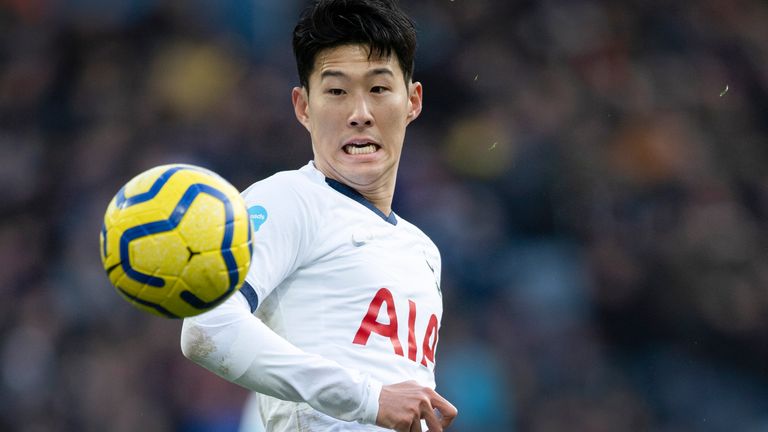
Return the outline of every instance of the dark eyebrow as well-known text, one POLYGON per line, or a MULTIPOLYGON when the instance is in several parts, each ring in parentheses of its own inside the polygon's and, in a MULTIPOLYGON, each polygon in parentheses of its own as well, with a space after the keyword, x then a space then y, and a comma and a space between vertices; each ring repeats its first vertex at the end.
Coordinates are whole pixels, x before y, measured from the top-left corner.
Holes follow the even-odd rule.
POLYGON ((367 76, 381 75, 383 74, 392 76, 394 79, 394 73, 388 68, 376 68, 366 73, 367 76))
POLYGON ((320 76, 321 80, 327 77, 335 77, 346 78, 347 76, 346 74, 340 71, 334 70, 326 70, 322 72, 320 76))
MULTIPOLYGON (((321 80, 328 77, 332 77, 347 78, 347 74, 341 71, 331 69, 322 71, 320 77, 321 80)), ((366 72, 366 76, 387 75, 391 75, 394 79, 394 74, 389 68, 385 68, 376 68, 366 72)))

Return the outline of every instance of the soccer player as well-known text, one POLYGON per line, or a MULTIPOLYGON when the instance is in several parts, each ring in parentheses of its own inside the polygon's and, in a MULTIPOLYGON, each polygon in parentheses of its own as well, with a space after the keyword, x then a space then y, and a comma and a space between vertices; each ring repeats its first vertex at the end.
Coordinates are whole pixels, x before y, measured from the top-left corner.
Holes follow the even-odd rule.
POLYGON ((391 206, 406 127, 419 116, 422 106, 422 84, 412 81, 416 37, 413 23, 392 0, 320 0, 303 12, 292 38, 301 86, 291 90, 296 118, 310 133, 314 159, 299 170, 281 172, 258 182, 243 192, 254 226, 253 260, 243 288, 215 310, 184 321, 181 339, 182 351, 187 357, 224 378, 256 392, 253 398, 267 432, 295 431, 443 431, 458 413, 454 406, 434 391, 435 354, 442 311, 439 250, 422 231, 392 212, 391 206))

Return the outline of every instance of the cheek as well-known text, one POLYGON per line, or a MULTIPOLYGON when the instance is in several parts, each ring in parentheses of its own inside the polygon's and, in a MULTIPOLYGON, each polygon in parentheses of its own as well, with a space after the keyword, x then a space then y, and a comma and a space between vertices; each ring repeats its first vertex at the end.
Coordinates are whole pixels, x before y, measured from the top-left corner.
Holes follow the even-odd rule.
POLYGON ((327 137, 333 133, 338 122, 338 109, 332 106, 325 106, 317 104, 319 105, 313 107, 312 114, 310 120, 313 138, 322 139, 327 137))
POLYGON ((399 104, 388 104, 381 107, 379 123, 394 128, 398 128, 405 124, 407 120, 407 107, 398 103, 399 104))

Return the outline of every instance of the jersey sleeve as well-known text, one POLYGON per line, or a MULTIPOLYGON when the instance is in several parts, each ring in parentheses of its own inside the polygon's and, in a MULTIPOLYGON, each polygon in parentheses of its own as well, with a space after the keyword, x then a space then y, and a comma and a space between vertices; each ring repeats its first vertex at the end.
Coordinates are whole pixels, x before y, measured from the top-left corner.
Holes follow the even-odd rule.
POLYGON ((254 391, 284 400, 307 403, 317 410, 338 419, 374 425, 378 414, 378 399, 381 391, 382 383, 354 369, 346 368, 335 362, 315 354, 304 352, 278 335, 251 313, 246 299, 241 296, 231 296, 227 301, 212 310, 195 317, 185 319, 182 326, 181 345, 182 351, 187 358, 226 379, 254 391))
POLYGON ((316 221, 312 216, 312 200, 301 193, 301 188, 293 181, 278 175, 254 184, 242 194, 247 205, 254 232, 252 261, 241 293, 248 301, 252 313, 257 308, 259 301, 265 298, 289 275, 299 267, 306 259, 311 247, 316 221))

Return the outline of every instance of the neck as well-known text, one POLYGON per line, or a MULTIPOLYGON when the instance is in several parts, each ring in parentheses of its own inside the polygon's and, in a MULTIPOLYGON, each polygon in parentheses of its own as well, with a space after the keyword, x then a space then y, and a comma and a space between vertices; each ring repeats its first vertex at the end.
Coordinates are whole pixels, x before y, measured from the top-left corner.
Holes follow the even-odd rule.
POLYGON ((391 206, 393 199, 393 191, 376 191, 368 192, 355 188, 363 197, 386 215, 390 215, 392 210, 391 206))
POLYGON ((395 183, 394 178, 390 181, 381 180, 370 184, 360 184, 345 178, 341 178, 325 175, 331 178, 350 187, 355 190, 369 202, 383 213, 388 216, 392 211, 391 207, 394 194, 395 183))
POLYGON ((391 208, 394 194, 396 174, 396 170, 391 176, 381 176, 371 181, 356 181, 357 179, 350 176, 344 176, 335 170, 330 169, 315 162, 316 168, 326 177, 332 179, 349 187, 356 191, 383 213, 388 216, 392 210, 391 208))

